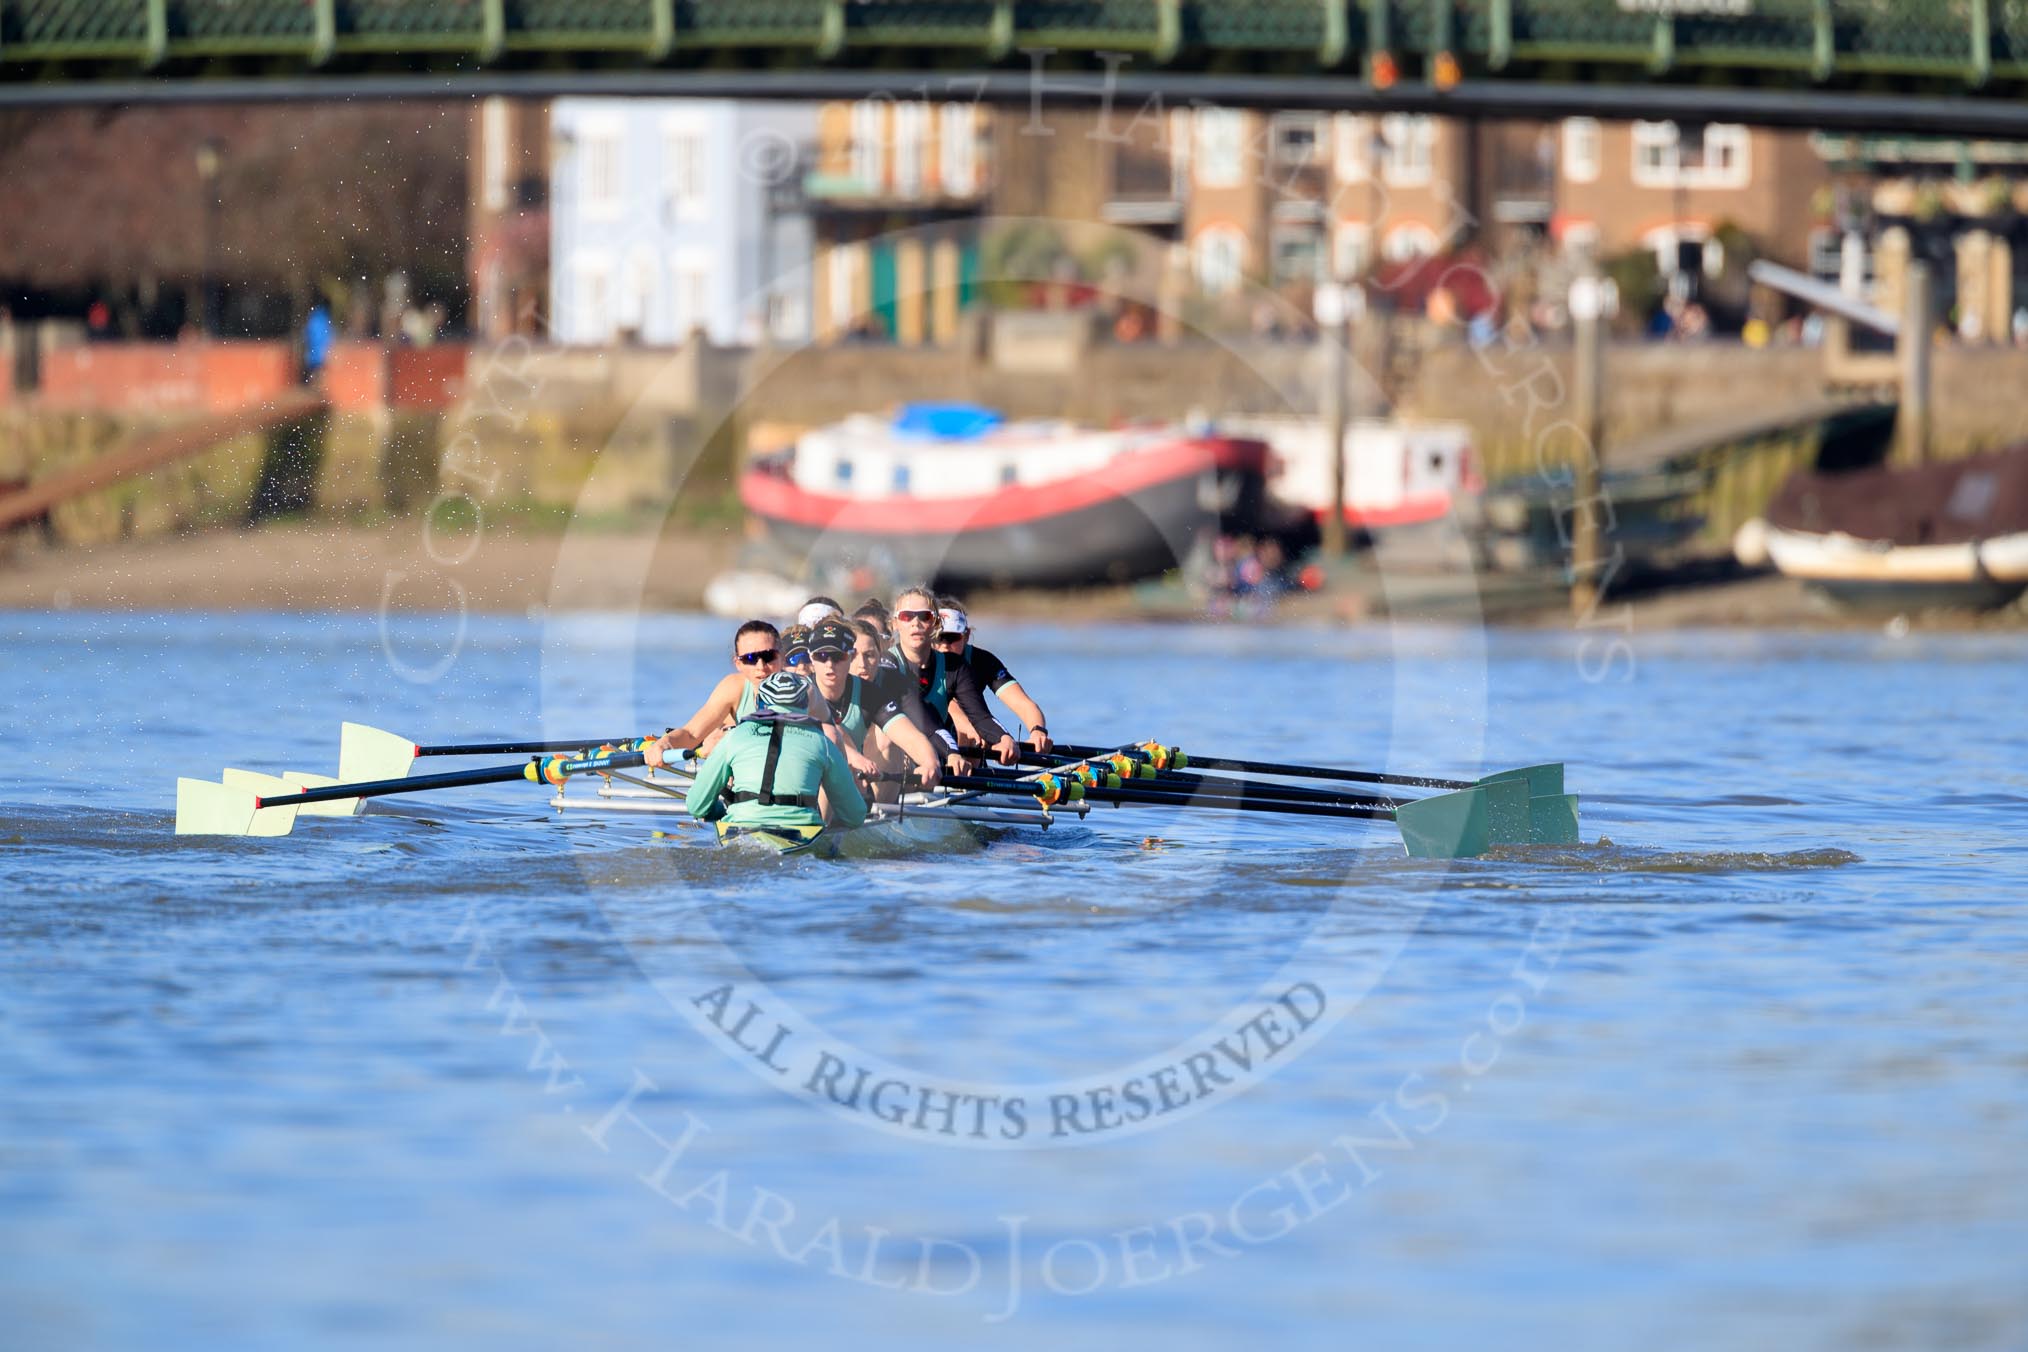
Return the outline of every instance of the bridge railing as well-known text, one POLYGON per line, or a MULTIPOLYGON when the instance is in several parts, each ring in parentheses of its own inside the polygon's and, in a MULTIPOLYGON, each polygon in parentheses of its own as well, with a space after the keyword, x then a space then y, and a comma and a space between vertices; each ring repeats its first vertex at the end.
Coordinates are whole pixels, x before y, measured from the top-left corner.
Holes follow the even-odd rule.
POLYGON ((440 69, 446 58, 517 64, 568 53, 596 64, 683 67, 718 62, 737 52, 754 65, 800 66, 827 61, 954 68, 1025 64, 1024 53, 1049 47, 1055 63, 1099 66, 1111 52, 1181 70, 1360 71, 1379 84, 1406 79, 1442 83, 1469 76, 1586 73, 1588 78, 1699 77, 1723 71, 1726 82, 1832 83, 1898 76, 1969 88, 2028 79, 2028 0, 1365 0, 429 0, 0 0, 0 80, 77 79, 110 73, 246 73, 220 60, 250 60, 260 72, 440 69))

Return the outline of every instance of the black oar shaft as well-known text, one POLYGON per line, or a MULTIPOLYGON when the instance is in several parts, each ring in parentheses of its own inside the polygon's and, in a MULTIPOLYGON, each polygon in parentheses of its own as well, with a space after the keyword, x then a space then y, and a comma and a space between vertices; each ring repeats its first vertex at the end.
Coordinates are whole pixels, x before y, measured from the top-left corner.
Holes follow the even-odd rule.
POLYGON ((519 742, 518 741, 418 746, 414 754, 418 757, 427 757, 566 753, 634 740, 633 736, 616 738, 587 739, 572 741, 519 742))
MULTIPOLYGON (((1324 767, 1251 761, 1186 754, 1190 769, 1207 769, 1233 772, 1441 789, 1459 789, 1473 787, 1473 781, 1402 775, 1324 767)), ((1104 756, 1116 753, 1109 749, 1059 744, 1055 748, 1060 752, 1074 756, 1104 756)), ((1129 750, 1130 755, 1142 754, 1129 750)))
MULTIPOLYGON (((495 766, 423 776, 318 787, 293 794, 256 797, 256 808, 265 808, 374 797, 436 789, 473 786, 530 779, 528 762, 507 766, 495 766)), ((564 762, 560 769, 564 775, 635 767, 645 764, 643 753, 631 752, 564 762)))
MULTIPOLYGON (((1270 782, 1257 779, 1238 779, 1176 771, 1161 771, 1151 778, 1138 778, 1123 782, 1122 788, 1165 792, 1185 796, 1226 797, 1344 805, 1360 805, 1393 808, 1408 800, 1357 789, 1333 790, 1270 782)), ((989 767, 981 773, 995 775, 996 771, 989 767)))
MULTIPOLYGON (((1137 787, 1115 789, 1091 787, 1084 789, 1083 801, 1124 805, 1169 806, 1215 810, 1244 811, 1372 820, 1392 820, 1395 812, 1391 807, 1227 796, 1195 796, 1185 790, 1172 792, 1137 787)), ((1034 782, 975 776, 945 776, 944 785, 961 791, 1018 796, 1037 796, 1034 782)))

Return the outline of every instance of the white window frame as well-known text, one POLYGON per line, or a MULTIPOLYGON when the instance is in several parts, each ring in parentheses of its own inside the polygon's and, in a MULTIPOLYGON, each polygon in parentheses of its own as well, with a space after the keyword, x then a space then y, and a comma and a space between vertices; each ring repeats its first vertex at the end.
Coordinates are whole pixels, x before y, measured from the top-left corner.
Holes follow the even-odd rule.
POLYGON ((1589 184, 1598 181, 1602 168, 1602 129, 1598 119, 1587 117, 1573 117, 1564 119, 1561 128, 1561 155, 1563 176, 1566 181, 1576 184, 1589 184))
POLYGON ((482 175, 481 198, 483 209, 496 214, 505 210, 509 203, 509 106, 506 97, 490 96, 481 102, 480 125, 482 175))
POLYGON ((704 219, 708 213, 709 189, 709 149, 705 128, 694 119, 672 116, 664 119, 662 126, 662 143, 664 191, 672 209, 679 218, 690 220, 704 219))
POLYGON ((1328 131, 1324 116, 1318 113, 1298 112, 1283 112, 1272 115, 1269 126, 1270 154, 1273 165, 1283 168, 1301 168, 1314 164, 1324 155, 1328 131), (1300 150, 1291 145, 1287 139, 1290 133, 1299 130, 1309 132, 1309 147, 1300 150))
POLYGON ((1221 223, 1209 226, 1200 231, 1192 243, 1193 273, 1200 291, 1209 296, 1225 295, 1237 290, 1245 280, 1245 255, 1247 239, 1244 231, 1235 225, 1221 223))
POLYGON ((604 252, 582 251, 572 259, 571 286, 572 339, 579 344, 602 345, 610 342, 614 331, 612 299, 613 259, 604 252))
POLYGON ((694 330, 701 328, 710 334, 710 282, 714 269, 711 251, 692 247, 676 249, 669 257, 668 305, 674 342, 683 343, 694 330))
POLYGON ((1381 249, 1383 258, 1391 264, 1417 258, 1434 257, 1442 251, 1442 238, 1435 229, 1421 222, 1407 222, 1390 229, 1383 238, 1381 249))
POLYGON ((965 103, 945 103, 940 110, 939 127, 939 178, 943 194, 949 197, 967 197, 978 191, 978 130, 973 106, 965 103))
POLYGON ((1373 264, 1372 229, 1367 223, 1344 221, 1337 224, 1333 240, 1333 263, 1338 278, 1352 279, 1362 276, 1373 264))
POLYGON ((1316 283, 1326 279, 1325 270, 1328 260, 1326 242, 1316 228, 1310 225, 1279 225, 1271 228, 1269 244, 1269 273, 1275 283, 1316 283), (1311 269, 1306 273, 1284 272, 1281 263, 1284 245, 1292 243, 1307 243, 1312 251, 1311 269))
POLYGON ((886 190, 886 112, 890 104, 888 100, 866 99, 853 103, 851 111, 849 137, 850 171, 853 181, 869 195, 879 195, 886 190))
POLYGON ((1245 175, 1245 115, 1240 109, 1204 107, 1195 110, 1193 154, 1195 181, 1199 187, 1226 188, 1241 186, 1245 175))
POLYGON ((1381 169, 1384 180, 1391 186, 1406 187, 1426 186, 1433 180, 1436 122, 1432 116, 1420 114, 1388 114, 1381 120, 1381 169))
POLYGON ((1713 122, 1702 127, 1701 165, 1686 169, 1682 162, 1682 130, 1675 122, 1635 121, 1632 127, 1631 177, 1635 187, 1654 189, 1742 189, 1751 182, 1751 134, 1743 124, 1713 122), (1720 168, 1716 163, 1721 150, 1730 150, 1730 163, 1720 168))
POLYGON ((899 101, 893 105, 893 186, 897 196, 913 199, 922 195, 925 181, 925 152, 930 111, 929 104, 918 101, 899 101))
POLYGON ((1335 116, 1335 168, 1337 178, 1345 182, 1364 182, 1370 179, 1373 169, 1374 124, 1370 115, 1342 113, 1335 116))
POLYGON ((625 198, 625 125, 617 115, 583 119, 577 124, 578 194, 580 206, 587 218, 603 220, 619 219, 623 211, 625 198))

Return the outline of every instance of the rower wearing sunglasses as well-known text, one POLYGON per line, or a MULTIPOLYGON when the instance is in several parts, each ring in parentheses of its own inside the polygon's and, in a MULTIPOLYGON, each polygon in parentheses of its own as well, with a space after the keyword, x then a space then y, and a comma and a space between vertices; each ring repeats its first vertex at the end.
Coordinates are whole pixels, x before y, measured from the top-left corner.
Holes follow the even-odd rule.
POLYGON ((964 607, 954 597, 939 597, 939 631, 934 643, 937 650, 968 668, 979 689, 996 694, 1027 730, 1028 746, 1037 753, 1047 753, 1054 747, 1043 712, 997 656, 972 642, 974 632, 964 607))
POLYGON ((772 623, 752 619, 740 626, 733 639, 733 671, 719 680, 708 699, 691 718, 645 748, 646 764, 659 769, 665 752, 694 749, 701 755, 708 754, 721 736, 740 719, 749 716, 757 706, 759 687, 769 677, 783 669, 780 635, 772 623))
POLYGON ((891 652, 903 676, 920 699, 929 721, 923 726, 933 729, 949 757, 957 755, 958 736, 947 711, 954 702, 995 758, 1008 765, 1015 763, 1020 749, 1010 734, 994 719, 968 666, 935 648, 933 640, 942 625, 934 594, 923 587, 905 589, 897 598, 894 613, 896 640, 891 652))
POLYGON ((820 620, 812 629, 808 649, 808 667, 819 698, 818 717, 829 722, 841 737, 848 752, 859 752, 881 767, 897 768, 894 750, 898 748, 913 762, 924 787, 934 787, 940 776, 939 756, 928 731, 911 716, 910 706, 920 707, 913 690, 894 666, 881 666, 869 680, 851 672, 857 630, 840 618, 820 620))

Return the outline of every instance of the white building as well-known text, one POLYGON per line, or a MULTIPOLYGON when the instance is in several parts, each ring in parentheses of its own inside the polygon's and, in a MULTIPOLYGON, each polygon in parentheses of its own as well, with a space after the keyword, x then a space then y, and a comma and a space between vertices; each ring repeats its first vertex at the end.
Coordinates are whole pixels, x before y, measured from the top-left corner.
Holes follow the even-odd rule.
POLYGON ((770 199, 794 184, 816 132, 816 105, 730 101, 564 98, 552 105, 550 332, 558 343, 598 345, 627 340, 674 345, 699 328, 717 345, 749 344, 768 334, 780 342, 808 337, 811 234, 806 215, 772 208, 770 199))

